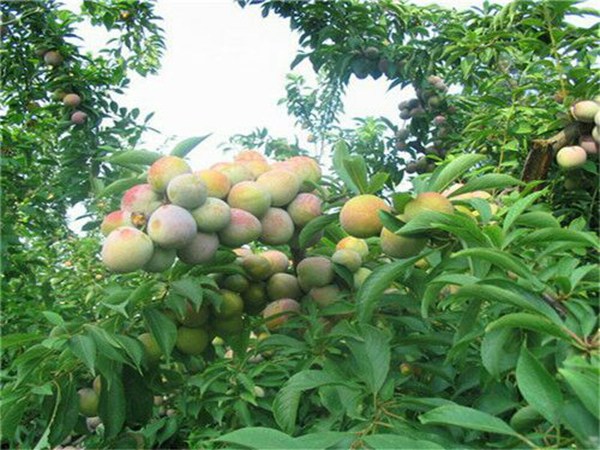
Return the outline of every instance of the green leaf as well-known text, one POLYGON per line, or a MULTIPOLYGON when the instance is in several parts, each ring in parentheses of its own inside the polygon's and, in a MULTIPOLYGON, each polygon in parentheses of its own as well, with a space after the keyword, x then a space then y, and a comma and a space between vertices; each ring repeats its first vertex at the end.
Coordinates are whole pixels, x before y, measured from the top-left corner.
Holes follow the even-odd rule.
POLYGON ((4 351, 10 348, 27 344, 45 339, 47 337, 38 334, 32 333, 15 333, 7 335, 0 337, 0 346, 2 349, 4 351))
POLYGON ((460 177, 473 166, 485 159, 485 156, 476 154, 465 154, 454 159, 448 164, 438 167, 432 174, 428 187, 430 192, 440 192, 456 179, 460 177))
POLYGON ((479 190, 496 189, 502 189, 511 186, 520 185, 524 184, 521 181, 511 176, 503 174, 492 174, 486 174, 472 178, 463 186, 450 194, 449 198, 462 194, 479 190))
POLYGON ((357 187, 360 194, 366 194, 368 190, 367 171, 365 162, 363 156, 351 156, 343 159, 343 164, 345 169, 353 183, 357 187))
POLYGON ((552 376, 548 372, 528 350, 524 345, 521 350, 516 370, 516 379, 519 390, 527 402, 540 414, 553 424, 559 424, 560 412, 563 402, 563 398, 558 385, 552 376))
POLYGON ((384 265, 377 268, 369 275, 356 294, 357 314, 360 323, 369 323, 377 306, 377 302, 381 297, 384 291, 389 288, 392 282, 405 272, 407 268, 412 267, 415 262, 424 256, 420 255, 409 259, 400 260, 387 265, 384 265))
POLYGON ((600 419, 600 398, 598 394, 600 391, 600 384, 597 376, 591 374, 570 369, 560 368, 559 372, 569 386, 577 396, 586 409, 598 419, 600 419))
POLYGON ((542 196, 546 194, 546 190, 540 190, 542 191, 535 192, 525 197, 520 199, 514 204, 509 208, 508 213, 504 219, 503 228, 504 234, 508 231, 518 217, 538 199, 542 196))
POLYGON ((109 439, 118 435, 121 431, 125 423, 126 413, 125 393, 121 379, 121 370, 117 371, 110 371, 108 380, 105 373, 102 379, 102 388, 100 391, 99 414, 105 429, 105 437, 109 439))
POLYGON ((121 179, 117 180, 106 187, 102 191, 99 196, 102 197, 106 197, 121 193, 145 180, 143 177, 131 177, 129 178, 121 179))
POLYGON ((456 253, 451 257, 456 258, 464 257, 479 258, 488 261, 495 265, 507 270, 511 271, 522 277, 530 280, 532 279, 532 275, 527 266, 516 257, 503 251, 491 248, 469 248, 456 253))
POLYGON ((171 284, 173 291, 191 301, 193 305, 199 308, 202 304, 203 298, 203 290, 199 282, 194 278, 183 278, 176 281, 171 284))
POLYGON ((107 159, 107 162, 119 165, 128 165, 132 164, 137 165, 150 165, 162 157, 162 155, 158 153, 153 152, 144 150, 131 150, 127 151, 116 153, 107 159))
POLYGON ((536 243, 536 244, 552 242, 558 242, 562 241, 585 245, 587 246, 598 247, 598 242, 597 238, 594 234, 590 233, 566 229, 558 229, 553 227, 549 228, 540 229, 524 235, 520 241, 520 245, 525 243, 529 244, 536 243))
POLYGON ((405 449, 409 450, 414 449, 442 449, 445 448, 436 443, 429 441, 413 439, 405 436, 394 434, 375 434, 363 437, 362 440, 368 447, 374 450, 383 449, 405 449))
POLYGON ((439 407, 419 416, 419 420, 424 424, 439 424, 452 425, 464 428, 487 432, 515 436, 519 434, 511 428, 507 423, 500 419, 484 412, 474 409, 458 405, 447 405, 439 407))
POLYGON ((329 431, 306 434, 295 438, 296 445, 298 449, 324 450, 333 447, 340 448, 340 441, 344 440, 352 436, 352 433, 329 431))
POLYGON ((532 212, 524 213, 516 219, 515 224, 523 226, 533 228, 560 228, 561 226, 559 221, 551 214, 546 212, 538 211, 534 211, 532 212))
POLYGON ((53 446, 58 445, 69 435, 75 426, 77 420, 79 408, 79 398, 73 380, 70 379, 59 383, 59 390, 57 393, 57 398, 58 406, 53 414, 52 421, 50 425, 50 433, 48 436, 48 440, 53 446))
POLYGON ((158 310, 154 308, 145 308, 142 312, 142 316, 147 327, 150 332, 156 340, 163 354, 169 359, 171 352, 174 348, 177 336, 177 328, 173 321, 158 310))
POLYGON ((391 354, 389 342, 389 338, 385 333, 378 329, 369 325, 363 325, 360 330, 360 339, 348 339, 347 345, 350 349, 354 359, 352 366, 356 376, 366 384, 372 394, 378 393, 385 381, 389 371, 391 354))
POLYGON ((126 422, 129 427, 138 427, 146 424, 151 419, 152 415, 154 397, 152 391, 147 387, 145 379, 139 372, 128 366, 124 366, 122 379, 126 403, 126 422))
POLYGON ((64 325, 64 321, 62 317, 58 314, 51 311, 43 311, 42 313, 47 320, 53 325, 57 326, 61 326, 64 325))
POLYGON ((512 329, 508 328, 502 328, 504 329, 492 330, 486 333, 483 338, 480 351, 482 363, 485 368, 495 379, 499 379, 501 374, 515 367, 518 357, 518 348, 510 348, 510 346, 514 346, 516 341, 515 337, 516 332, 512 329))
POLYGON ((94 340, 92 337, 85 335, 74 335, 69 340, 69 347, 73 354, 83 362, 90 370, 95 375, 95 365, 97 348, 94 340))
POLYGON ((383 188, 389 177, 389 173, 378 172, 372 176, 370 181, 368 185, 366 193, 369 194, 375 194, 383 188))
POLYGON ((344 141, 338 141, 334 146, 334 151, 332 160, 334 169, 337 174, 351 192, 358 195, 360 191, 357 185, 353 181, 344 164, 345 159, 349 158, 350 154, 348 144, 344 141))
POLYGON ((179 157, 183 158, 189 153, 198 145, 206 139, 212 135, 212 133, 206 135, 198 137, 194 137, 188 138, 178 143, 173 149, 170 154, 170 155, 179 157))
POLYGON ((221 442, 227 442, 234 445, 246 447, 252 449, 293 449, 298 448, 294 438, 280 431, 274 429, 263 427, 252 427, 250 428, 243 428, 218 437, 214 440, 221 442))
POLYGON ((568 333, 566 329, 559 326, 543 317, 537 315, 526 313, 514 313, 503 316, 491 323, 486 327, 486 331, 491 331, 504 328, 521 328, 548 334, 567 341, 573 341, 572 336, 568 333))
POLYGON ((326 226, 334 222, 338 219, 338 213, 334 214, 324 215, 313 219, 304 226, 301 231, 298 238, 298 244, 300 248, 306 248, 308 242, 309 242, 314 238, 316 234, 323 230, 326 226))

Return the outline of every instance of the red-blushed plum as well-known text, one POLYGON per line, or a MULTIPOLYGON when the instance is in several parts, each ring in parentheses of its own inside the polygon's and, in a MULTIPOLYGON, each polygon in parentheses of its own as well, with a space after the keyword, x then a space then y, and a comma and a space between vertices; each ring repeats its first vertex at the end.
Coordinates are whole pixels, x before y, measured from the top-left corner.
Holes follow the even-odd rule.
POLYGON ((178 249, 187 245, 190 241, 196 237, 196 233, 197 227, 196 222, 190 212, 183 208, 176 205, 164 205, 157 209, 150 217, 147 228, 148 236, 158 245, 164 248, 174 248, 178 249))
POLYGON ((272 205, 277 207, 286 205, 292 201, 298 193, 300 185, 298 177, 291 171, 283 169, 274 169, 260 175, 256 182, 265 188, 270 193, 272 205))
POLYGON ((266 307, 263 312, 263 317, 265 320, 265 324, 269 330, 275 330, 279 328, 291 318, 295 314, 300 313, 300 305, 296 300, 287 298, 289 299, 280 299, 270 303, 266 307))
POLYGON ((290 216, 284 209, 276 208, 269 208, 261 219, 262 232, 260 237, 260 241, 269 245, 280 245, 288 243, 294 235, 294 225, 290 216))
POLYGON ((231 220, 227 226, 219 232, 219 238, 222 244, 231 247, 238 247, 256 240, 260 237, 262 230, 260 222, 255 216, 248 212, 237 208, 231 208, 231 220))
POLYGON ((123 195, 121 201, 121 210, 133 213, 138 213, 146 215, 149 215, 162 205, 162 195, 152 189, 152 187, 148 184, 139 184, 128 189, 123 195))
POLYGON ((248 276, 254 280, 263 280, 267 278, 272 274, 272 270, 271 265, 268 259, 260 255, 251 254, 242 258, 241 264, 248 276))
POLYGON ((231 219, 231 207, 225 202, 217 198, 208 197, 203 205, 191 211, 191 213, 195 220, 199 231, 208 232, 216 232, 220 231, 228 225, 231 219))
POLYGON ((165 192, 170 181, 177 176, 180 175, 192 172, 191 168, 184 159, 174 156, 164 156, 153 163, 148 170, 148 182, 154 190, 161 193, 165 192))
POLYGON ((132 213, 120 210, 112 212, 105 216, 100 226, 101 232, 104 236, 106 236, 115 229, 124 226, 134 227, 133 226, 131 218, 131 214, 132 213))
POLYGON ((454 208, 451 202, 442 194, 435 192, 426 192, 417 195, 416 198, 408 202, 405 207, 403 215, 399 216, 407 222, 414 219, 424 212, 429 211, 451 214, 454 212, 454 208))
POLYGON ((284 253, 278 250, 268 250, 261 253, 260 255, 269 260, 272 269, 272 273, 284 272, 288 269, 290 262, 288 256, 284 253))
POLYGON ((301 193, 294 198, 287 208, 287 210, 296 226, 301 227, 305 226, 309 222, 322 214, 322 202, 320 198, 313 194, 309 193, 301 193))
POLYGON ((303 291, 307 292, 314 287, 321 287, 332 283, 334 278, 334 272, 333 263, 328 258, 321 256, 316 256, 312 257, 308 257, 299 262, 297 266, 297 276, 299 284, 303 291))
POLYGON ((154 247, 151 239, 144 233, 136 228, 128 227, 121 227, 112 231, 105 240, 101 253, 103 263, 112 271, 119 273, 123 273, 132 272, 142 268, 152 258, 154 247))
POLYGON ((235 208, 244 210, 259 218, 265 214, 271 205, 271 195, 263 186, 254 181, 242 181, 231 188, 227 198, 227 202, 231 208, 235 208))
POLYGON ((336 245, 336 250, 339 250, 343 249, 352 250, 358 253, 363 260, 369 255, 369 250, 368 245, 365 240, 349 236, 340 240, 336 245))
POLYGON ((187 264, 193 265, 205 263, 210 261, 214 258, 219 246, 219 240, 216 233, 206 233, 198 232, 193 239, 177 250, 177 257, 183 262, 187 264))
POLYGON ((379 217, 379 211, 390 211, 389 205, 383 200, 373 195, 365 194, 352 198, 345 203, 340 212, 340 223, 342 227, 349 235, 359 238, 364 238, 378 235, 382 229, 383 225, 379 217))
POLYGON ((196 172, 196 173, 205 184, 207 188, 207 195, 210 197, 215 197, 221 199, 225 199, 231 187, 231 183, 227 175, 216 170, 207 169, 196 172))

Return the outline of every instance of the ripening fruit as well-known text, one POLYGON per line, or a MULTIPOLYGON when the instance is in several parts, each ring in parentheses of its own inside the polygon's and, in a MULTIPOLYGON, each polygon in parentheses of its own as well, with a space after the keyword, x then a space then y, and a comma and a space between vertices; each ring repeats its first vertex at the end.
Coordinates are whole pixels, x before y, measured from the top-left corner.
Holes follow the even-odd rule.
POLYGON ((567 146, 569 147, 564 147, 559 150, 556 155, 556 160, 559 166, 564 169, 571 169, 579 167, 585 163, 587 159, 587 154, 585 150, 581 147, 577 146, 567 146))
POLYGON ((271 205, 271 195, 263 186, 256 182, 252 181, 242 181, 231 188, 227 198, 227 202, 231 208, 237 208, 248 212, 258 218, 263 216, 271 205))
POLYGON ((280 251, 276 250, 267 250, 259 255, 265 258, 270 261, 271 267, 271 273, 276 273, 285 272, 289 266, 290 262, 288 256, 284 253, 280 251))
POLYGON ((164 156, 151 165, 148 171, 148 182, 154 190, 160 193, 165 192, 170 181, 177 176, 180 175, 193 172, 186 161, 179 157, 173 156, 164 156))
POLYGON ((59 52, 55 50, 51 50, 44 53, 43 58, 45 63, 48 65, 55 67, 59 65, 63 62, 64 58, 63 57, 59 52))
POLYGON ((239 247, 245 244, 247 244, 258 239, 261 234, 262 229, 260 221, 254 216, 248 212, 237 208, 231 208, 231 219, 228 225, 219 232, 219 238, 222 244, 231 247, 239 247))
POLYGON ((297 278, 291 274, 283 273, 277 273, 270 277, 267 283, 267 294, 272 301, 284 298, 289 298, 297 300, 302 296, 302 291, 300 288, 297 278))
POLYGON ((254 179, 271 170, 271 168, 268 162, 259 160, 252 160, 248 161, 239 161, 246 169, 250 171, 254 179))
POLYGON ((583 148, 589 156, 594 156, 598 154, 599 148, 598 144, 591 135, 580 136, 579 142, 579 146, 583 148))
POLYGON ((62 100, 63 100, 63 104, 68 107, 78 107, 81 102, 81 97, 78 95, 73 93, 69 93, 64 96, 62 100))
POLYGON ((252 279, 257 280, 263 280, 267 278, 272 274, 272 270, 271 265, 268 259, 262 256, 252 254, 247 256, 243 257, 241 264, 245 271, 252 279))
POLYGON ((205 263, 210 261, 214 258, 219 246, 219 240, 216 233, 206 233, 198 232, 193 239, 177 250, 177 257, 183 262, 187 264, 193 265, 205 263))
POLYGON ((243 181, 251 181, 255 179, 251 171, 243 165, 238 163, 218 163, 211 167, 212 170, 216 170, 226 175, 229 179, 232 186, 239 183, 243 181))
POLYGON ((207 348, 209 341, 209 334, 202 328, 190 328, 182 326, 177 329, 176 348, 182 353, 190 355, 199 355, 207 348))
POLYGON ((187 173, 185 174, 179 175, 170 180, 167 186, 167 196, 170 202, 187 209, 193 209, 201 206, 207 200, 207 190, 206 186, 202 180, 198 175, 191 173, 187 173))
POLYGON ((132 272, 142 268, 152 257, 154 247, 150 238, 144 232, 132 227, 119 227, 111 232, 106 239, 103 245, 101 253, 103 263, 112 271, 119 273, 123 273, 132 272))
POLYGON ((128 189, 123 195, 120 206, 122 210, 132 213, 138 213, 146 215, 150 215, 162 205, 162 197, 158 192, 154 191, 149 184, 139 184, 128 189))
POLYGON ((81 125, 85 123, 87 119, 88 116, 86 112, 80 111, 76 111, 71 114, 71 122, 77 125, 81 125))
POLYGON ((340 223, 342 227, 349 235, 360 238, 370 237, 379 234, 383 226, 378 214, 379 211, 390 211, 390 208, 385 201, 373 195, 360 195, 351 199, 345 203, 340 212, 340 223))
POLYGON ((340 290, 338 286, 334 284, 321 287, 316 287, 311 289, 308 294, 310 299, 320 308, 324 308, 336 302, 340 297, 340 290))
POLYGON ((153 336, 149 333, 144 333, 140 335, 139 334, 138 339, 142 344, 144 348, 144 352, 146 360, 149 365, 154 365, 158 363, 162 355, 162 352, 157 342, 153 336))
POLYGON ((299 313, 300 309, 300 304, 292 299, 287 298, 277 300, 267 305, 263 312, 263 317, 265 320, 265 324, 269 330, 274 330, 279 328, 295 314, 299 313))
POLYGON ((292 172, 297 174, 302 183, 300 189, 302 191, 311 191, 315 188, 312 185, 318 183, 321 178, 322 173, 319 164, 312 158, 305 156, 296 156, 287 160, 292 172))
POLYGON ((256 314, 262 311, 267 302, 267 297, 266 284, 263 282, 252 282, 246 290, 241 294, 243 299, 245 311, 250 314, 256 314))
POLYGON ((231 187, 231 183, 228 176, 216 170, 206 169, 208 170, 202 170, 196 173, 205 184, 207 189, 207 195, 210 197, 215 197, 221 199, 225 199, 231 187))
POLYGON ((348 236, 339 241, 336 246, 336 250, 346 249, 355 251, 359 254, 362 259, 368 258, 369 250, 368 245, 365 240, 357 238, 350 236, 348 236))
POLYGON ((449 214, 453 214, 454 208, 449 200, 441 194, 434 192, 427 192, 417 195, 416 198, 408 202, 405 207, 403 217, 407 222, 413 219, 425 211, 432 211, 449 214))
POLYGON ((220 319, 214 320, 212 324, 214 329, 215 333, 220 336, 229 336, 239 334, 243 330, 244 326, 244 321, 241 315, 237 315, 227 319, 220 319))
POLYGON ((162 206, 155 211, 150 217, 147 228, 148 235, 155 243, 164 248, 173 248, 178 249, 187 245, 190 241, 196 237, 196 222, 190 212, 185 209, 175 205, 168 204, 162 206))
POLYGON ((176 255, 176 249, 164 249, 159 247, 155 247, 153 254, 150 260, 144 265, 143 270, 153 273, 160 273, 170 269, 175 261, 176 255))
POLYGON ((132 227, 133 225, 131 219, 131 213, 121 210, 117 210, 119 211, 114 211, 105 216, 102 223, 100 227, 101 233, 106 236, 115 229, 123 226, 127 226, 132 227))
POLYGON ((290 216, 285 210, 278 208, 269 208, 260 221, 261 222, 262 230, 260 237, 260 241, 266 244, 273 245, 280 245, 288 243, 291 239, 294 233, 294 225, 290 216))
POLYGON ((380 237, 380 242, 382 250, 386 255, 397 258, 407 258, 415 256, 421 252, 426 245, 428 239, 420 238, 415 238, 398 235, 383 227, 380 237))
POLYGON ((197 311, 192 304, 188 302, 186 308, 185 314, 183 318, 178 317, 176 318, 177 322, 186 327, 191 328, 196 328, 200 327, 205 324, 208 320, 210 313, 210 309, 207 304, 203 304, 197 311))
POLYGON ((222 285, 225 289, 242 294, 249 288, 250 284, 249 280, 244 276, 240 274, 233 274, 226 277, 222 283, 222 285))
POLYGON ((322 203, 320 198, 313 194, 307 193, 301 193, 294 198, 287 208, 287 210, 292 220, 297 227, 302 227, 315 218, 322 214, 322 203))
POLYGON ((255 161, 267 162, 267 160, 262 154, 257 151, 253 150, 243 150, 235 155, 233 159, 235 162, 240 163, 255 161))
POLYGON ((354 289, 357 290, 362 286, 366 279, 370 276, 372 272, 371 270, 367 268, 361 267, 358 271, 354 273, 353 282, 354 280, 354 289))
POLYGON ((219 232, 228 225, 231 219, 231 210, 229 205, 225 202, 217 198, 208 197, 203 205, 191 211, 191 213, 196 222, 199 231, 206 232, 219 232))
POLYGON ((596 127, 599 127, 600 125, 600 111, 599 111, 595 114, 594 118, 594 122, 596 127))
POLYGON ((98 415, 99 395, 91 388, 83 388, 78 391, 79 399, 79 412, 83 415, 87 417, 94 417, 98 415))
POLYGON ((213 316, 218 319, 228 319, 237 316, 241 315, 244 309, 244 305, 243 301, 241 297, 238 293, 222 289, 218 292, 220 292, 222 301, 218 309, 213 306, 213 316))
POLYGON ((333 263, 339 264, 345 267, 352 272, 356 272, 360 268, 362 264, 362 259, 359 253, 353 250, 347 249, 340 249, 333 254, 331 259, 333 263))
POLYGON ((594 101, 590 100, 585 100, 576 103, 572 105, 570 110, 573 117, 578 121, 586 123, 593 123, 595 115, 600 111, 600 104, 594 101))
POLYGON ((298 193, 300 186, 300 182, 297 176, 291 171, 283 169, 275 169, 264 173, 258 177, 256 182, 265 188, 271 194, 271 201, 273 206, 284 206, 291 202, 298 193))
POLYGON ((332 283, 334 278, 334 272, 333 263, 328 259, 322 256, 304 258, 297 266, 297 275, 299 283, 302 289, 307 292, 314 287, 321 287, 332 283))
POLYGON ((600 144, 600 126, 595 126, 592 130, 592 136, 595 141, 599 146, 600 144))

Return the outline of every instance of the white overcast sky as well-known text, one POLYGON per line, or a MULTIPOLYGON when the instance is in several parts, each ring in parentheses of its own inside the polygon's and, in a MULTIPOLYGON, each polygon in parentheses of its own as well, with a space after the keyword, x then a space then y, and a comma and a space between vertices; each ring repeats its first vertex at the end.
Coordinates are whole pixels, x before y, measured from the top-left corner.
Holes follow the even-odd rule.
MULTIPOLYGON (((233 134, 250 132, 257 127, 266 127, 275 136, 292 138, 295 133, 304 139, 306 133, 294 128, 293 119, 287 116, 285 105, 277 105, 277 101, 284 96, 286 79, 290 64, 298 50, 298 34, 290 30, 288 21, 273 15, 263 19, 260 6, 241 8, 232 0, 159 0, 155 11, 163 19, 167 47, 159 74, 147 77, 133 76, 130 87, 120 102, 131 108, 138 107, 145 114, 155 112, 151 125, 162 134, 149 133, 144 138, 144 148, 155 151, 170 137, 182 138, 210 133, 214 135, 190 155, 194 168, 204 167, 223 158, 217 146, 233 134)), ((388 83, 382 78, 376 81, 352 79, 345 98, 344 124, 350 124, 353 117, 382 116, 398 120, 397 105, 403 98, 398 87, 387 93, 388 83)), ((95 52, 102 48, 108 37, 102 29, 83 24, 78 31, 83 38, 84 48, 95 52)), ((481 0, 438 0, 436 4, 449 7, 464 8, 483 5, 481 0)), ((305 63, 295 70, 310 79, 315 79, 310 64, 305 63)), ((78 10, 82 0, 65 0, 67 8, 78 10)), ((433 2, 414 0, 415 4, 426 5, 433 2)), ((501 0, 497 3, 505 4, 508 0, 501 0)), ((593 2, 584 2, 591 6, 593 2)))

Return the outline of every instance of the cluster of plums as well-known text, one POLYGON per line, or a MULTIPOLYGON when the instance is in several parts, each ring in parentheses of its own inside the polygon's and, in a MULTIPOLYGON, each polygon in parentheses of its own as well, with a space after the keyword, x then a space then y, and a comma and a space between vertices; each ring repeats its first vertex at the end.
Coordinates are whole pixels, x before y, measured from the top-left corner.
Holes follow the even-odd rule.
POLYGON ((586 135, 580 136, 578 145, 570 145, 562 148, 557 152, 556 157, 557 164, 564 169, 573 169, 581 166, 586 162, 589 157, 595 157, 598 155, 600 142, 600 96, 595 99, 579 101, 571 106, 570 111, 571 115, 576 121, 584 123, 595 124, 590 135, 586 135))
MULTIPOLYGON (((81 110, 77 109, 81 103, 82 99, 81 96, 75 93, 69 93, 60 91, 55 94, 55 98, 62 101, 65 107, 69 108, 70 112, 70 120, 73 124, 80 125, 84 124, 88 117, 87 113, 81 110)), ((40 54, 45 64, 52 67, 58 67, 64 62, 64 58, 58 50, 47 50, 41 49, 40 54)))
POLYGON ((293 243, 302 227, 322 213, 321 199, 311 192, 321 176, 320 166, 312 158, 300 156, 269 164, 261 154, 247 150, 237 155, 232 163, 219 163, 206 170, 193 172, 185 160, 175 156, 165 156, 153 163, 148 172, 147 183, 134 186, 123 194, 120 210, 107 214, 101 226, 102 233, 107 235, 102 251, 103 262, 112 271, 122 273, 143 269, 150 272, 161 272, 170 269, 176 258, 190 265, 206 263, 213 259, 220 244, 233 248, 256 241, 269 245, 280 245, 293 243))

